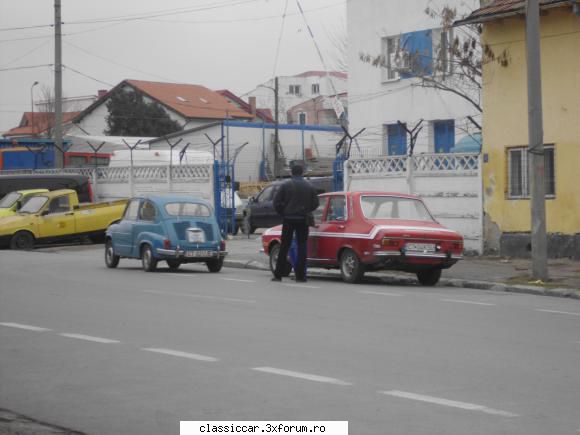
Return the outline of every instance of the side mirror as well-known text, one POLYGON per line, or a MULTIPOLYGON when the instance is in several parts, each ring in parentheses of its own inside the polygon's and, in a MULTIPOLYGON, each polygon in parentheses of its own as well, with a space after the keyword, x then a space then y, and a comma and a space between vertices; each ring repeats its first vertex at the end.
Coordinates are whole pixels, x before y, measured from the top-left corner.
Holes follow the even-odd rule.
POLYGON ((41 212, 41 216, 45 216, 49 214, 51 212, 48 210, 44 210, 41 212))
POLYGON ((248 199, 248 203, 252 203, 255 202, 255 198, 254 196, 250 196, 248 199))

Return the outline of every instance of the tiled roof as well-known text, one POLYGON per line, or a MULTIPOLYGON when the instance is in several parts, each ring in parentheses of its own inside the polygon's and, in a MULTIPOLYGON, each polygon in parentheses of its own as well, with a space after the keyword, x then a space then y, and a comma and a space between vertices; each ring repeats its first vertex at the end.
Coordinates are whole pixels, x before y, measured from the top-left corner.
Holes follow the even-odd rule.
MULTIPOLYGON (((234 102, 240 108, 248 113, 251 113, 251 108, 250 104, 246 102, 235 94, 228 90, 224 89, 215 91, 227 99, 234 102)), ((267 109, 256 108, 256 117, 260 118, 263 122, 274 122, 274 121, 271 115, 271 110, 267 109)))
POLYGON ((126 80, 126 83, 138 89, 155 100, 187 118, 212 119, 238 118, 251 119, 252 115, 245 111, 238 108, 221 95, 209 89, 199 85, 155 82, 132 80, 126 80))
MULTIPOLYGON (((54 112, 24 112, 19 126, 11 129, 4 133, 4 136, 33 136, 44 132, 54 126, 54 112)), ((63 112, 63 124, 69 122, 82 112, 63 112)))
MULTIPOLYGON (((456 21, 454 25, 459 25, 486 21, 500 17, 509 16, 519 14, 523 14, 525 11, 526 0, 492 0, 489 4, 474 11, 466 18, 456 21)), ((569 0, 540 0, 540 7, 544 8, 567 4, 571 4, 569 0)))

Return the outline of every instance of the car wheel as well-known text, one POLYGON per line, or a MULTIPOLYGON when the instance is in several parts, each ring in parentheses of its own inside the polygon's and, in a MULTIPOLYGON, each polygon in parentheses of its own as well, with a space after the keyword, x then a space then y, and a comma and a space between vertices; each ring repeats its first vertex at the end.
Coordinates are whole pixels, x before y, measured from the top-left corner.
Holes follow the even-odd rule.
POLYGON ((243 221, 242 232, 247 235, 255 233, 256 227, 253 227, 251 223, 251 220, 249 216, 245 216, 243 221))
MULTIPOLYGON (((276 267, 277 260, 279 255, 280 248, 280 244, 276 243, 270 248, 269 257, 269 263, 271 272, 274 274, 276 267)), ((282 277, 286 277, 290 275, 292 268, 291 264, 287 261, 285 266, 282 272, 282 277)))
POLYGON ((342 254, 340 258, 340 269, 342 278, 344 282, 351 283, 356 283, 362 280, 365 271, 364 266, 360 261, 357 255, 354 251, 350 249, 346 249, 342 254))
POLYGON ((170 270, 174 271, 176 270, 180 267, 181 263, 180 261, 176 260, 166 260, 167 264, 170 269, 170 270))
POLYGON ((108 268, 116 268, 118 265, 120 260, 120 256, 116 255, 114 252, 113 244, 111 239, 106 240, 105 251, 105 263, 108 268))
POLYGON ((10 244, 10 248, 14 250, 30 250, 34 248, 35 241, 34 236, 30 233, 26 231, 18 231, 11 239, 10 244))
POLYGON ((143 270, 147 272, 153 272, 156 270, 158 261, 153 256, 152 248, 148 245, 144 245, 141 250, 141 257, 143 270))
POLYGON ((426 286, 435 286, 439 280, 442 272, 441 269, 432 269, 428 270, 422 271, 417 272, 417 277, 421 285, 426 286))
POLYGON ((207 267, 210 272, 215 273, 219 272, 222 268, 223 267, 224 259, 222 256, 221 258, 217 259, 208 260, 206 263, 207 267))

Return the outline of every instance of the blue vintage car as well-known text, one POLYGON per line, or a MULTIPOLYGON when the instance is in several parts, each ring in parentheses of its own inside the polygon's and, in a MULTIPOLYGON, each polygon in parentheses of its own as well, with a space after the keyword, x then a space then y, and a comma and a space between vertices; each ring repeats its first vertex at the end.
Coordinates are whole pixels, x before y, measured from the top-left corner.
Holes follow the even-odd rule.
POLYGON ((205 262, 210 272, 217 272, 221 270, 226 253, 223 239, 211 205, 203 200, 187 196, 170 195, 172 196, 150 196, 136 197, 129 200, 123 216, 119 222, 112 225, 106 230, 105 261, 107 267, 116 268, 121 258, 141 259, 143 269, 148 272, 155 271, 159 261, 166 261, 170 269, 175 270, 183 263, 205 262))

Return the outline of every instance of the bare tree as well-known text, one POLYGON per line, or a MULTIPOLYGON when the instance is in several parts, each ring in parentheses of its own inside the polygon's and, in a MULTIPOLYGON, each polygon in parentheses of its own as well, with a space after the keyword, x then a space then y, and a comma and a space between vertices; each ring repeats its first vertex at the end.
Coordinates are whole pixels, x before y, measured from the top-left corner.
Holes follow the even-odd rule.
POLYGON ((347 59, 348 53, 348 42, 346 25, 344 21, 339 21, 334 24, 334 26, 327 30, 327 36, 331 43, 330 56, 332 64, 331 66, 335 71, 348 72, 348 63, 347 59))
MULTIPOLYGON (((441 29, 441 38, 431 59, 426 59, 424 53, 407 51, 405 46, 398 45, 394 60, 404 60, 404 70, 408 77, 413 77, 418 79, 416 86, 435 89, 454 94, 468 102, 479 112, 483 111, 481 103, 482 75, 484 65, 493 61, 506 68, 510 62, 509 50, 505 49, 497 53, 489 45, 481 43, 480 39, 482 28, 480 24, 469 24, 457 27, 452 26, 457 18, 457 9, 446 6, 439 10, 429 7, 424 11, 429 17, 440 19, 441 29)), ((358 54, 360 60, 380 68, 393 68, 384 54, 374 55, 362 52, 358 54)))

